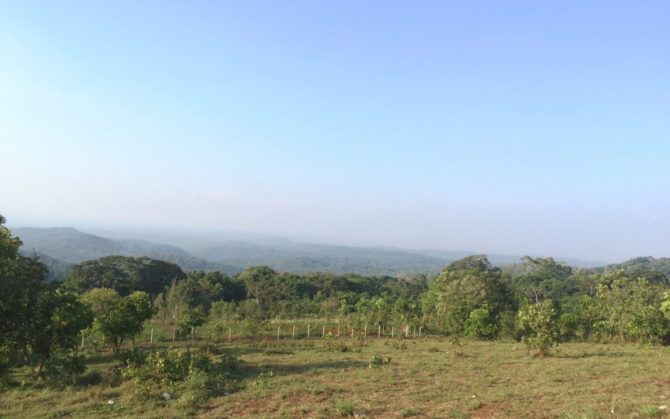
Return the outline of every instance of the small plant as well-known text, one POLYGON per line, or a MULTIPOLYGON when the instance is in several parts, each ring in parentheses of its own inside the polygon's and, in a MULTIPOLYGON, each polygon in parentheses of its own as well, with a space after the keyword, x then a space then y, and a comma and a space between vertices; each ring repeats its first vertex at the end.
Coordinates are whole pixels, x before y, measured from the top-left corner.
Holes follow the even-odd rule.
POLYGON ((138 402, 145 402, 149 401, 152 397, 152 387, 150 383, 139 378, 135 378, 132 382, 127 393, 128 397, 132 400, 138 402))
POLYGON ((393 344, 394 349, 402 350, 406 350, 407 349, 407 345, 405 339, 401 337, 399 341, 394 341, 393 344))
POLYGON ((643 417, 658 418, 665 416, 665 412, 659 408, 655 406, 646 406, 640 409, 640 415, 645 416, 643 417))
POLYGON ((478 409, 482 407, 482 403, 478 400, 474 399, 470 399, 472 400, 468 400, 467 405, 468 409, 473 410, 474 410, 478 409))
POLYGON ((392 358, 388 357, 383 357, 379 355, 373 355, 368 363, 369 368, 376 368, 385 365, 390 364, 392 358))
POLYGON ((181 399, 187 406, 195 406, 199 403, 203 402, 208 399, 209 393, 208 389, 209 381, 209 377, 205 372, 196 369, 190 373, 184 382, 185 389, 181 399))
POLYGON ((332 335, 332 333, 328 333, 325 337, 323 344, 323 349, 327 351, 334 352, 349 352, 350 348, 344 344, 341 340, 332 335))
POLYGON ((463 348, 459 337, 455 335, 454 335, 449 338, 449 340, 452 345, 453 354, 457 357, 461 357, 464 356, 463 348))
POLYGON ((354 414, 354 409, 353 405, 349 402, 341 399, 337 399, 335 402, 335 408, 337 412, 339 415, 344 417, 349 416, 353 416, 354 414))
POLYGON ((422 414, 421 410, 412 408, 404 408, 400 410, 400 416, 404 418, 411 417, 421 416, 422 414))

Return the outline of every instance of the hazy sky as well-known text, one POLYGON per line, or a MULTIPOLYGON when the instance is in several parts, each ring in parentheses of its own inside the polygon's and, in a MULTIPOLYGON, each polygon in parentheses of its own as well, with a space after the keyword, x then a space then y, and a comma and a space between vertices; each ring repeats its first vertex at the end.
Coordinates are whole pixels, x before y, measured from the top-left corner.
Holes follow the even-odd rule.
POLYGON ((252 231, 304 237, 337 243, 542 254, 610 261, 638 255, 670 256, 670 3, 663 1, 313 1, 130 1, 0 1, 0 212, 13 224, 98 225, 252 231))

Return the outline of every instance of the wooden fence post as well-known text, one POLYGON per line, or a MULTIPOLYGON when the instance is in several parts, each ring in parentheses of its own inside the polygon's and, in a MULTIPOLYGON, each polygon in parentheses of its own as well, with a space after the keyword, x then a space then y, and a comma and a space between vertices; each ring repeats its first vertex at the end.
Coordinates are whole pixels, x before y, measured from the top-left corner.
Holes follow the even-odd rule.
POLYGON ((293 324, 292 337, 294 340, 295 338, 295 334, 296 328, 295 324, 293 324))
POLYGON ((312 325, 308 324, 307 333, 307 339, 311 338, 310 337, 310 326, 312 325))
POLYGON ((152 326, 150 336, 150 343, 153 344, 154 329, 152 326))
POLYGON ((231 342, 231 339, 232 329, 233 328, 229 327, 228 340, 228 342, 231 342))
POLYGON ((323 325, 322 332, 322 338, 325 338, 325 325, 323 325))
POLYGON ((378 338, 382 337, 381 336, 381 325, 378 325, 378 338))
POLYGON ((393 339, 394 335, 394 329, 392 326, 391 331, 391 336, 393 339))
POLYGON ((277 331, 277 338, 279 341, 280 337, 280 326, 278 326, 277 331))

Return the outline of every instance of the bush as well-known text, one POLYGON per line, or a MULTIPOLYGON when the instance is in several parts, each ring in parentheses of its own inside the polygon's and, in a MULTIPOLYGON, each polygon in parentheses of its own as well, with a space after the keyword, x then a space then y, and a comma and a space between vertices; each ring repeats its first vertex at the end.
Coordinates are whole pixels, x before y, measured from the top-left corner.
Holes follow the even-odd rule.
POLYGON ((86 370, 85 359, 83 355, 73 351, 70 351, 59 357, 52 357, 45 361, 43 369, 40 374, 40 378, 44 379, 48 384, 57 386, 70 385, 76 385, 79 381, 81 376, 86 370))
POLYGON ((323 349, 327 351, 334 352, 349 352, 350 348, 344 344, 344 342, 331 334, 333 333, 328 333, 325 337, 323 344, 323 349))
POLYGON ((488 305, 483 305, 485 306, 472 310, 469 315, 469 316, 465 322, 465 334, 470 337, 478 339, 492 339, 496 337, 498 329, 495 318, 489 310, 488 305))
POLYGON ((207 374, 201 370, 196 369, 191 371, 184 381, 185 389, 181 399, 189 406, 194 406, 207 400, 209 393, 209 388, 210 380, 207 374))
POLYGON ((172 387, 183 387, 184 391, 183 400, 185 404, 191 407, 205 400, 211 395, 219 395, 232 390, 233 383, 230 378, 230 373, 238 364, 237 357, 222 355, 215 364, 210 358, 203 354, 186 351, 170 350, 172 351, 156 351, 146 354, 139 351, 128 351, 121 356, 123 360, 120 366, 121 375, 126 379, 131 379, 136 382, 134 391, 138 397, 142 397, 142 389, 151 388, 151 384, 160 384, 172 387))
POLYGON ((383 357, 379 355, 373 355, 368 363, 368 367, 371 368, 376 368, 385 365, 390 364, 392 358, 388 357, 383 357))
POLYGON ((558 327, 556 320, 556 312, 551 301, 545 301, 540 303, 524 306, 519 313, 519 327, 522 336, 521 340, 526 344, 529 350, 534 349, 538 351, 538 355, 543 356, 547 355, 551 347, 558 344, 558 338, 559 334, 558 327))

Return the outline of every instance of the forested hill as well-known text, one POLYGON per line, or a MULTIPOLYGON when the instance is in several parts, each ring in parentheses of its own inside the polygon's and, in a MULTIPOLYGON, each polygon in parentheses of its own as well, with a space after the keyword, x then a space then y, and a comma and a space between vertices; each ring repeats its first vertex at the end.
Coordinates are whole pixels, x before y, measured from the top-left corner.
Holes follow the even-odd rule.
POLYGON ((658 258, 647 256, 634 258, 619 264, 612 264, 597 268, 591 270, 596 273, 610 273, 616 271, 622 270, 628 275, 632 277, 644 277, 653 282, 664 282, 670 280, 670 258, 658 258))
POLYGON ((324 272, 336 274, 353 273, 364 275, 412 275, 418 273, 436 274, 448 263, 458 258, 459 254, 451 258, 440 258, 396 249, 378 248, 365 248, 296 243, 287 240, 269 244, 259 244, 236 241, 222 241, 219 245, 205 247, 189 252, 178 246, 135 240, 111 239, 79 231, 73 228, 14 228, 14 233, 23 241, 22 254, 39 256, 52 273, 49 279, 64 279, 73 264, 114 255, 138 257, 144 256, 176 263, 185 271, 201 270, 206 271, 222 271, 231 275, 251 266, 266 265, 278 271, 295 273, 324 272))
POLYGON ((17 228, 13 230, 23 243, 20 253, 31 256, 37 256, 49 269, 49 280, 61 280, 68 276, 72 265, 85 261, 111 256, 148 257, 175 263, 186 271, 199 270, 212 271, 217 270, 232 274, 240 271, 240 268, 223 263, 210 261, 199 258, 176 246, 154 243, 142 240, 124 240, 110 239, 82 232, 72 228, 17 228))
POLYGON ((291 242, 287 241, 269 245, 265 245, 236 241, 228 241, 219 245, 206 248, 195 254, 205 259, 219 261, 244 268, 261 265, 268 266, 278 271, 301 274, 312 272, 326 272, 337 274, 354 273, 364 275, 386 275, 426 273, 437 274, 446 264, 458 258, 440 258, 392 248, 369 248, 291 242))
MULTIPOLYGON (((363 275, 401 275, 410 276, 420 273, 433 277, 451 262, 474 254, 473 252, 434 250, 409 250, 386 247, 356 247, 294 242, 289 240, 278 240, 259 242, 235 241, 222 238, 218 243, 194 246, 192 241, 185 241, 188 251, 182 246, 181 241, 174 240, 168 245, 143 240, 113 239, 87 233, 71 228, 14 228, 14 232, 23 241, 22 254, 39 256, 49 269, 50 273, 49 279, 64 279, 73 264, 108 256, 148 257, 175 263, 187 272, 195 270, 218 271, 234 274, 253 266, 267 266, 277 271, 299 274, 314 272, 324 272, 338 275, 352 273, 363 275)), ((521 256, 505 255, 493 255, 488 258, 496 267, 521 261, 521 256)), ((568 265, 583 267, 593 267, 593 263, 581 261, 565 260, 568 265)))

